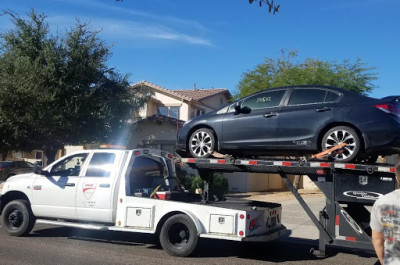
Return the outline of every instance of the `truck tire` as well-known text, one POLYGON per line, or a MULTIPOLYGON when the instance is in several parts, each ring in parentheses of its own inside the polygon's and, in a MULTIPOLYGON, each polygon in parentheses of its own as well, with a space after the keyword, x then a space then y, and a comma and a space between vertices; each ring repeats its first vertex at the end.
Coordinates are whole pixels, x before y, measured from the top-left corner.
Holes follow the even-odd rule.
POLYGON ((35 223, 35 218, 32 212, 28 202, 25 200, 13 200, 8 203, 5 207, 1 216, 2 222, 2 226, 5 231, 8 235, 15 236, 21 236, 29 234, 33 228, 35 223))
POLYGON ((163 224, 159 237, 162 248, 169 254, 173 256, 185 257, 191 255, 195 249, 197 245, 198 241, 198 236, 197 229, 190 217, 184 214, 179 214, 171 217, 163 224))

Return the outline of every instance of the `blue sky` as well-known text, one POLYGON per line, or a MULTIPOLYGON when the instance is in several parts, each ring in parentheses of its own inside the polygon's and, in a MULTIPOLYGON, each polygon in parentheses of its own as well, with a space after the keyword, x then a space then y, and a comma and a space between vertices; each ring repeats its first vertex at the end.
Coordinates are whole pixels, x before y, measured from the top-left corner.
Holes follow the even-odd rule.
MULTIPOLYGON (((381 97, 400 94, 400 0, 338 0, 332 1, 322 0, 274 0, 281 5, 279 12, 275 15, 268 14, 266 8, 259 8, 257 4, 250 5, 247 0, 125 0, 118 2, 111 0, 1 0, 0 9, 9 9, 23 16, 33 8, 46 14, 52 31, 62 31, 72 26, 76 18, 91 22, 92 28, 101 30, 100 37, 111 46, 112 56, 108 63, 122 74, 131 74, 130 80, 132 83, 145 80, 170 89, 191 89, 195 83, 198 88, 227 88, 234 94, 243 72, 252 69, 267 57, 279 58, 281 48, 299 51, 299 60, 309 57, 341 63, 345 58, 353 61, 359 57, 370 66, 375 67, 378 74, 377 87, 370 95, 374 97, 381 97)), ((8 16, 0 16, 0 31, 11 28, 11 24, 8 16)))

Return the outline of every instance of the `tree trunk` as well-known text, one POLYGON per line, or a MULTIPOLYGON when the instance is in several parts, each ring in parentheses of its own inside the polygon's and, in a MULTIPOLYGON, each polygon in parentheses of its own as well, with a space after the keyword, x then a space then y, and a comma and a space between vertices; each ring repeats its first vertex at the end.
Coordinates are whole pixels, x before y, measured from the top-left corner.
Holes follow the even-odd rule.
POLYGON ((4 161, 6 159, 8 152, 9 151, 4 151, 1 153, 2 161, 4 161))
POLYGON ((55 161, 55 157, 57 153, 57 151, 62 147, 54 146, 44 146, 43 150, 47 159, 47 164, 45 165, 48 165, 55 161))
POLYGON ((300 184, 301 176, 302 175, 295 175, 294 178, 293 185, 296 190, 298 190, 300 184))

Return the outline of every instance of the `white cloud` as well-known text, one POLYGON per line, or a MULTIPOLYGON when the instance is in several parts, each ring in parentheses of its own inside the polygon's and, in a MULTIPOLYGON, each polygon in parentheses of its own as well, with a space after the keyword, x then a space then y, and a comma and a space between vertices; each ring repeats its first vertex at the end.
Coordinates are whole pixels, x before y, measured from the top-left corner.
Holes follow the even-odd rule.
MULTIPOLYGON (((110 2, 106 4, 101 2, 90 0, 60 0, 58 1, 76 5, 84 6, 87 8, 92 8, 94 14, 96 9, 107 10, 111 18, 113 13, 117 14, 119 17, 128 16, 130 20, 124 19, 118 19, 95 17, 88 18, 93 27, 102 29, 102 35, 113 37, 117 42, 119 38, 124 40, 128 39, 133 40, 165 40, 191 44, 197 45, 212 46, 211 40, 201 36, 206 35, 207 29, 196 21, 183 19, 171 16, 161 15, 151 13, 143 11, 124 8, 124 4, 110 2)), ((62 17, 61 16, 51 18, 54 22, 60 26, 74 20, 73 18, 62 17), (60 23, 55 22, 57 19, 60 23)))
MULTIPOLYGON (((208 39, 192 34, 179 31, 170 27, 157 24, 149 24, 145 22, 136 22, 127 20, 105 19, 96 17, 94 18, 85 18, 82 22, 89 21, 91 27, 95 30, 101 30, 101 34, 107 38, 112 40, 112 42, 129 41, 154 41, 161 40, 185 43, 189 44, 207 46, 212 46, 212 43, 208 39)), ((54 16, 52 17, 48 17, 48 21, 53 31, 57 31, 59 32, 64 29, 67 29, 74 24, 75 18, 66 16, 54 16)))

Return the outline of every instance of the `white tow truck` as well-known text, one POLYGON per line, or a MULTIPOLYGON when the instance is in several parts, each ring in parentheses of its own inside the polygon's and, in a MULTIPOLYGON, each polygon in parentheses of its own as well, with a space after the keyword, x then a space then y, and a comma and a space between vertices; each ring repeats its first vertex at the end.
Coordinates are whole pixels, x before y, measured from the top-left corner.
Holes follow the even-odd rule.
POLYGON ((79 151, 63 157, 43 169, 36 167, 33 173, 15 175, 0 185, 0 207, 3 230, 12 236, 22 236, 30 233, 36 223, 76 227, 84 229, 107 230, 158 234, 161 245, 167 253, 177 256, 188 256, 195 250, 199 237, 240 241, 270 241, 285 235, 287 230, 281 223, 281 204, 257 202, 245 200, 225 200, 204 202, 201 197, 186 192, 176 176, 173 156, 165 151, 146 149, 125 150, 105 149, 79 151))

